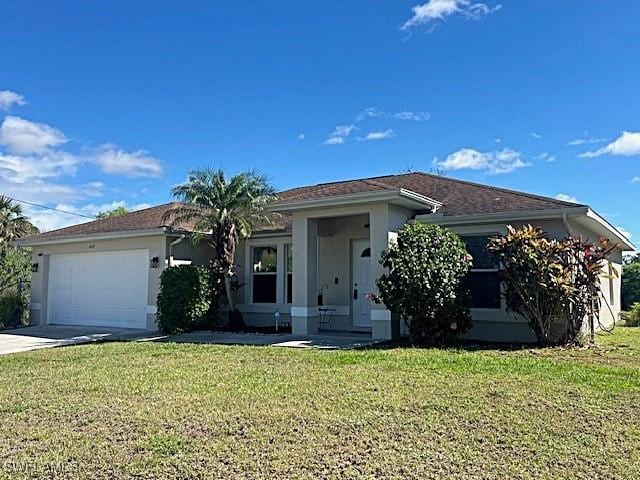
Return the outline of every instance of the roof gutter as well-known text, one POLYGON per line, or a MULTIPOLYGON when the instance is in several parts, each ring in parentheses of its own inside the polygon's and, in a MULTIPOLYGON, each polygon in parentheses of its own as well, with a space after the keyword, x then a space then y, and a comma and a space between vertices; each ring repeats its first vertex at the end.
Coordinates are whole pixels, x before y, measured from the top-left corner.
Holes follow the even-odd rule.
POLYGON ((585 206, 578 206, 564 208, 526 211, 510 212, 503 212, 487 214, 459 215, 446 216, 437 214, 428 214, 416 215, 415 220, 421 222, 442 225, 467 225, 487 223, 499 223, 515 221, 540 220, 545 219, 556 219, 571 215, 575 215, 586 214, 590 209, 585 206))
POLYGON ((169 253, 168 266, 171 267, 173 266, 173 248, 185 240, 186 236, 186 234, 181 234, 176 240, 172 241, 169 245, 169 253))
POLYGON ((636 250, 635 245, 621 232, 588 206, 577 206, 564 208, 515 212, 472 215, 466 215, 446 216, 437 214, 430 214, 416 215, 415 220, 419 222, 435 224, 444 226, 484 224, 493 223, 506 223, 518 221, 524 221, 557 219, 561 220, 569 235, 575 235, 575 230, 571 225, 570 219, 577 221, 582 218, 590 229, 615 241, 625 250, 636 250))
POLYGON ((613 233, 616 238, 617 243, 618 243, 625 247, 627 251, 636 251, 636 247, 634 243, 630 240, 618 229, 594 211, 589 208, 586 217, 592 222, 599 226, 605 231, 613 233))
POLYGON ((29 240, 29 238, 19 239, 13 243, 19 246, 30 246, 47 245, 73 243, 88 241, 93 241, 117 239, 158 235, 165 234, 167 230, 163 227, 159 228, 105 233, 103 234, 82 234, 57 238, 46 239, 37 239, 29 240))

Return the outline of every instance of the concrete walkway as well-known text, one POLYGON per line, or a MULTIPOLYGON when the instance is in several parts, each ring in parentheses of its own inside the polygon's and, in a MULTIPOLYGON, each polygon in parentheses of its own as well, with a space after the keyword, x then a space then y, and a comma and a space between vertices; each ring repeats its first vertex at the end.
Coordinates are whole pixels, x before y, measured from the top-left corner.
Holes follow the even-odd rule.
POLYGON ((140 330, 104 327, 91 327, 69 326, 49 325, 45 326, 36 326, 4 330, 0 330, 0 355, 22 352, 32 350, 87 343, 109 340, 132 340, 150 336, 152 332, 140 330))
POLYGON ((164 342, 210 344, 269 346, 299 348, 334 349, 349 349, 362 348, 379 343, 371 339, 371 334, 339 333, 321 333, 316 335, 300 336, 289 334, 262 334, 215 332, 203 331, 170 336, 159 340, 164 342))
POLYGON ((166 336, 155 332, 142 330, 102 327, 91 327, 48 325, 46 326, 36 326, 4 330, 0 330, 0 355, 3 355, 40 349, 105 341, 152 341, 172 343, 184 343, 234 345, 269 346, 299 348, 334 349, 351 349, 367 347, 379 343, 371 339, 370 334, 343 333, 321 333, 316 335, 300 336, 289 334, 263 334, 216 332, 205 331, 166 336))

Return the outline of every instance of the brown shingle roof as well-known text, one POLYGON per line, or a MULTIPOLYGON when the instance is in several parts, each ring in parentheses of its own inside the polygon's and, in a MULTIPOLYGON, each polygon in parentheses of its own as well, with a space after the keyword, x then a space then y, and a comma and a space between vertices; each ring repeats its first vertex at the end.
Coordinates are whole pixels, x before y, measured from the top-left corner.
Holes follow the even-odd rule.
POLYGON ((334 196, 402 188, 415 192, 443 203, 439 212, 446 216, 459 215, 502 213, 575 207, 576 204, 542 196, 495 187, 419 172, 377 177, 365 179, 327 183, 287 190, 279 194, 279 201, 286 203, 334 196))
POLYGON ((42 241, 76 236, 102 234, 141 230, 160 229, 168 226, 167 222, 163 222, 162 217, 168 210, 178 205, 178 203, 173 202, 127 213, 121 216, 96 220, 38 234, 20 239, 23 241, 42 241))
MULTIPOLYGON (((575 204, 546 197, 489 186, 419 172, 327 183, 290 189, 277 194, 280 202, 292 202, 352 194, 392 190, 403 188, 431 198, 444 204, 438 211, 446 216, 457 215, 502 213, 575 207, 575 204)), ((97 220, 23 238, 22 241, 42 241, 79 236, 154 229, 161 229, 169 226, 161 218, 170 209, 179 204, 175 202, 165 204, 129 213, 118 217, 97 220)), ((271 230, 287 229, 291 220, 288 216, 283 216, 271 230)))

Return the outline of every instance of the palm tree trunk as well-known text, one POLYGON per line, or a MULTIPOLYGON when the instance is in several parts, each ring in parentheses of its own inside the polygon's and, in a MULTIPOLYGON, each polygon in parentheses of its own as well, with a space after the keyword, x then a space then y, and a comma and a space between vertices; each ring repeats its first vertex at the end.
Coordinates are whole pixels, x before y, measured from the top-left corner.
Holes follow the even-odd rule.
POLYGON ((233 295, 232 286, 231 279, 232 281, 231 273, 229 270, 225 275, 224 281, 225 285, 225 290, 229 306, 229 311, 235 311, 236 307, 233 295))

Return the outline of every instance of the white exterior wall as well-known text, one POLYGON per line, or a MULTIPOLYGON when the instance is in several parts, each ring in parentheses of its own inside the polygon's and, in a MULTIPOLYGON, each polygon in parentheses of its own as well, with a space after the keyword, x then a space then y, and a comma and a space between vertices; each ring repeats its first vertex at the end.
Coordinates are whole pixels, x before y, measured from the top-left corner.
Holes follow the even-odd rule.
POLYGON ((202 241, 195 246, 188 237, 184 238, 181 242, 171 247, 171 243, 177 240, 180 237, 168 236, 166 238, 166 245, 167 259, 171 254, 175 263, 175 264, 184 263, 206 266, 213 255, 213 250, 209 243, 202 241))
MULTIPOLYGON (((351 244, 353 240, 367 238, 371 241, 373 278, 377 278, 384 272, 378 262, 380 254, 394 238, 394 233, 412 217, 411 210, 387 204, 374 204, 365 206, 338 207, 295 213, 294 222, 298 221, 297 235, 302 241, 298 246, 294 245, 294 280, 298 279, 299 284, 294 286, 294 305, 286 303, 286 248, 293 243, 295 232, 254 237, 240 242, 236 258, 238 279, 241 287, 237 294, 238 307, 243 313, 248 324, 259 325, 274 325, 274 311, 279 310, 283 321, 292 320, 292 306, 303 307, 310 317, 302 317, 311 334, 315 329, 311 314, 316 311, 318 290, 323 288, 325 306, 336 308, 329 327, 336 330, 356 330, 352 322, 352 273, 351 244), (253 246, 276 246, 278 254, 277 300, 275 304, 253 304, 251 300, 252 284, 251 253, 253 246)), ((150 258, 168 259, 170 243, 177 238, 160 234, 146 236, 33 246, 33 262, 39 264, 38 271, 32 277, 31 324, 39 324, 46 321, 49 258, 52 254, 148 249, 150 258)), ((507 311, 504 303, 501 309, 472 309, 474 328, 466 335, 470 339, 497 341, 533 341, 534 337, 525 320, 507 311)), ((602 281, 603 298, 614 302, 602 302, 601 323, 607 327, 617 320, 620 310, 622 251, 618 250, 611 256, 612 266, 619 275, 611 282, 605 277, 602 281)), ((391 338, 406 332, 401 321, 382 305, 372 304, 372 327, 360 330, 371 331, 374 338, 391 338)), ((196 264, 206 264, 210 257, 210 247, 204 243, 195 247, 186 239, 172 248, 174 259, 191 261, 196 264)), ((149 269, 147 328, 155 329, 155 309, 160 276, 166 262, 161 261, 159 269, 149 269)), ((460 235, 506 233, 506 223, 475 225, 447 225, 460 235)), ((566 224, 561 219, 512 222, 515 227, 529 223, 542 228, 552 237, 562 238, 568 234, 566 224)), ((583 236, 585 240, 597 241, 597 236, 576 223, 570 222, 572 233, 583 236)), ((433 216, 433 220, 436 224, 439 217, 433 216)))
MULTIPOLYGON (((166 247, 165 236, 161 234, 147 236, 102 240, 32 246, 32 263, 38 263, 38 272, 32 273, 30 319, 31 325, 41 325, 46 323, 47 313, 49 266, 50 255, 60 254, 117 251, 147 249, 149 253, 149 260, 154 257, 160 257, 159 268, 149 268, 148 279, 147 320, 147 329, 156 330, 155 322, 156 302, 160 281, 160 276, 165 264, 166 247)), ((95 275, 100 275, 100 271, 96 271, 95 275)))
MULTIPOLYGON (((600 323, 603 327, 608 328, 618 322, 621 309, 621 289, 623 262, 623 253, 621 249, 616 249, 609 257, 610 264, 614 278, 610 279, 607 271, 604 272, 600 279, 602 296, 601 300, 600 323)), ((599 241, 599 236, 576 222, 571 222, 570 225, 574 235, 582 236, 583 240, 597 244, 599 241)), ((598 329, 599 325, 594 325, 598 329)))
POLYGON ((372 305, 372 327, 357 327, 353 325, 352 272, 352 241, 360 239, 370 239, 372 255, 372 278, 378 278, 383 270, 379 264, 380 252, 389 247, 390 232, 395 232, 405 224, 412 214, 411 210, 386 204, 339 207, 298 212, 293 215, 293 230, 291 236, 259 236, 246 241, 243 248, 239 250, 238 264, 243 264, 239 276, 240 282, 245 284, 241 292, 242 303, 238 305, 247 323, 264 326, 274 324, 274 313, 276 309, 280 312, 282 320, 292 320, 294 329, 301 333, 312 333, 318 330, 317 296, 322 288, 324 306, 334 309, 329 325, 322 325, 332 330, 355 331, 373 331, 373 335, 388 339, 399 334, 399 319, 390 319, 390 312, 386 311, 383 305, 372 305), (251 299, 251 248, 260 245, 276 246, 278 250, 278 288, 276 304, 252 304, 251 299), (286 244, 293 244, 294 257, 293 261, 294 277, 293 304, 285 304, 285 248, 286 244), (375 333, 376 326, 381 333, 375 333))
MULTIPOLYGON (((464 337, 472 340, 510 342, 535 342, 535 336, 529 327, 525 319, 507 310, 503 298, 501 309, 471 309, 474 326, 464 337)), ((462 225, 446 225, 452 230, 461 235, 505 233, 509 224, 517 228, 528 225, 542 228, 551 238, 561 239, 567 237, 570 233, 565 223, 561 219, 553 220, 514 221, 509 223, 462 225)), ((603 298, 608 299, 612 296, 615 300, 611 308, 603 300, 600 316, 600 323, 606 327, 611 325, 619 318, 621 298, 621 284, 622 250, 616 250, 611 257, 612 266, 618 273, 618 277, 614 279, 612 283, 613 293, 611 293, 609 280, 603 275, 601 283, 603 298)), ((573 235, 581 235, 585 241, 598 242, 598 236, 584 228, 574 222, 569 221, 569 226, 573 235)), ((589 326, 585 323, 585 330, 589 326)), ((595 325, 597 330, 600 325, 595 325)))

